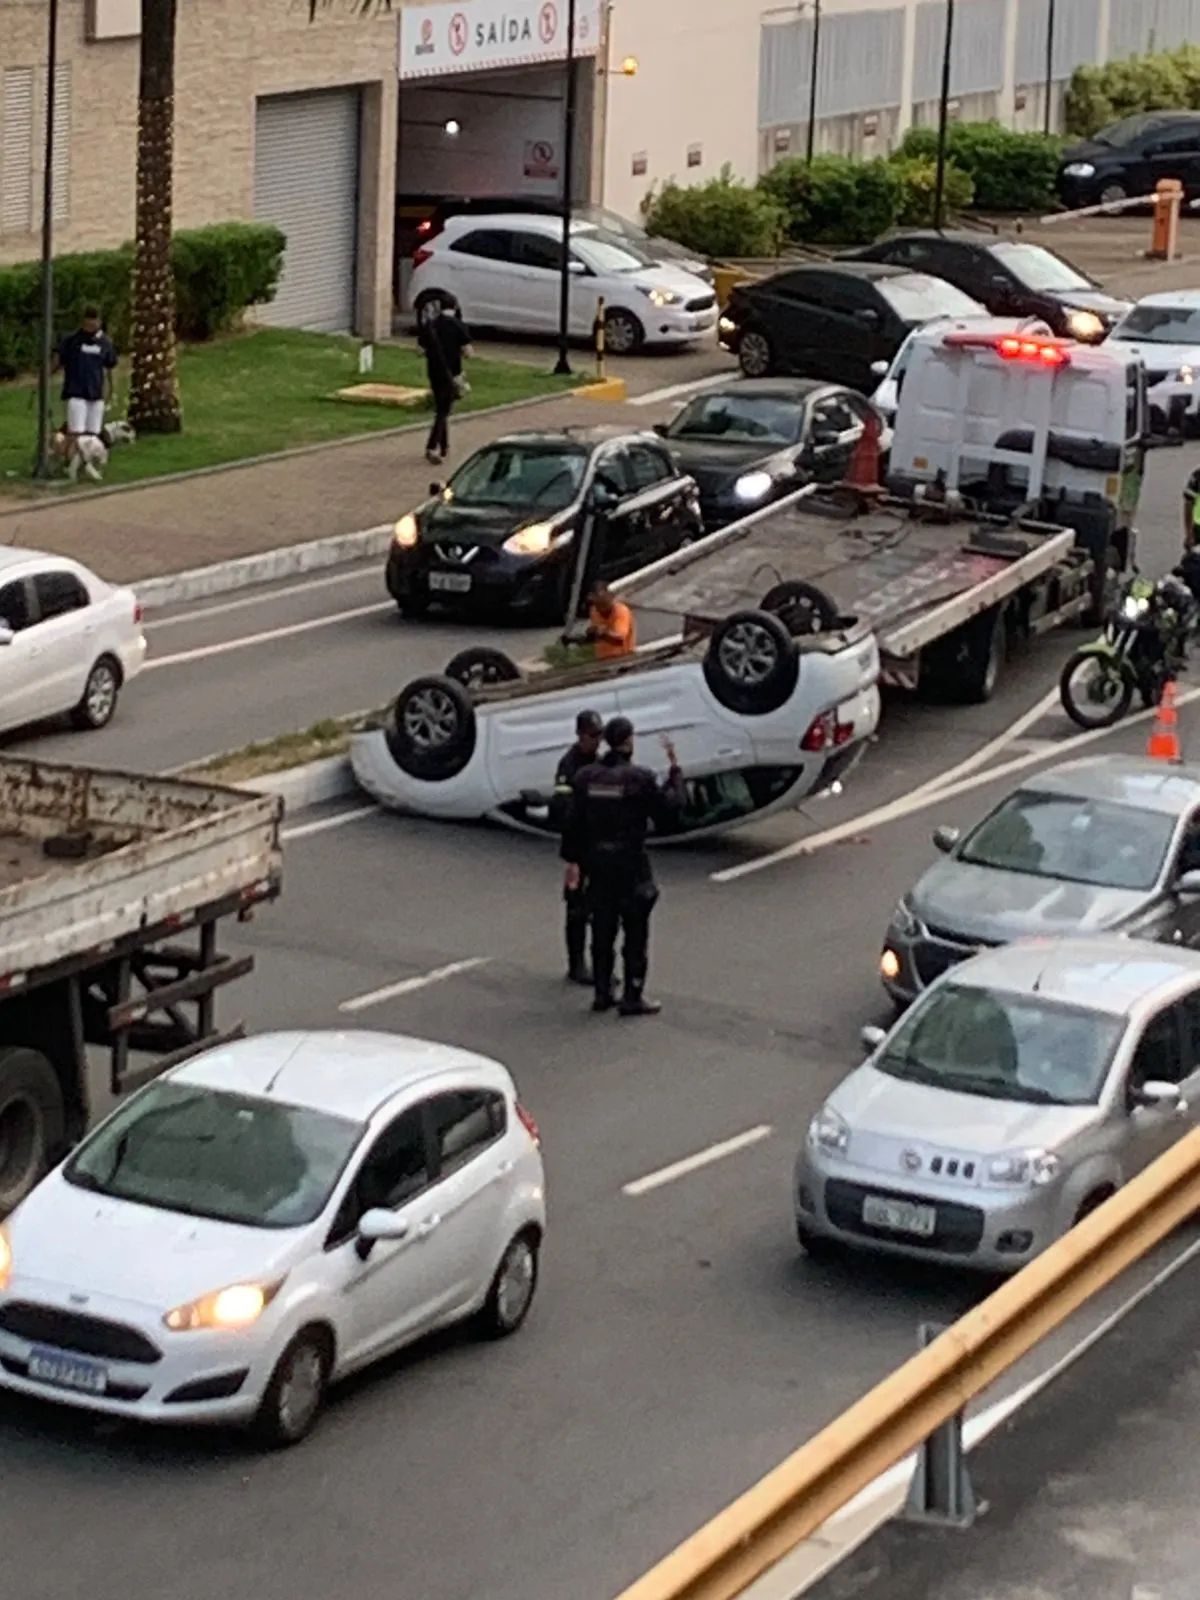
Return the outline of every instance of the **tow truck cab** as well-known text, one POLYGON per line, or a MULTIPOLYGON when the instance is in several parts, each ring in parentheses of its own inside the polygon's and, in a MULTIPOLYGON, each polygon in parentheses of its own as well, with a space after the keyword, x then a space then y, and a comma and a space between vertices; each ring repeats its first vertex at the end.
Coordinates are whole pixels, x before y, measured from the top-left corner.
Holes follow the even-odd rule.
POLYGON ((969 331, 932 329, 916 335, 895 422, 888 487, 900 497, 944 489, 989 512, 1037 519, 1075 531, 1077 547, 1092 559, 1097 603, 1116 572, 1124 571, 1134 559, 1135 524, 1149 439, 1145 370, 1139 357, 1110 344, 1097 347, 982 322, 969 331))

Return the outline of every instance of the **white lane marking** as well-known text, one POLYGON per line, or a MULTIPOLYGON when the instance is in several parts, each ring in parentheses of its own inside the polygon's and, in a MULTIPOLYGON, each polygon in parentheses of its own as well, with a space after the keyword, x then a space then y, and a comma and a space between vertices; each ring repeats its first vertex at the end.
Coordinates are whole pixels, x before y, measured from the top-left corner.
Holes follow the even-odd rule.
POLYGON ((356 1013, 395 998, 401 997, 447 980, 461 973, 488 964, 492 958, 480 957, 453 962, 424 974, 403 980, 342 1002, 338 1009, 344 1013, 356 1013))
POLYGON ((150 657, 141 670, 146 672, 165 667, 181 665, 247 648, 258 646, 371 615, 396 611, 392 602, 383 602, 359 607, 280 627, 161 657, 150 657))
POLYGON ((713 1145, 623 1186, 621 1193, 629 1197, 638 1197, 697 1171, 768 1138, 773 1132, 771 1125, 759 1125, 731 1138, 713 1145))
POLYGON ((161 618, 147 616, 143 622, 143 629, 164 628, 190 623, 247 608, 264 606, 299 593, 307 593, 374 576, 378 577, 379 566, 378 562, 356 569, 275 588, 266 588, 254 595, 211 605, 161 618))
MULTIPOLYGON (((868 829, 903 819, 942 802, 1043 763, 1052 757, 1064 761, 1077 751, 1126 728, 1150 720, 1156 713, 1153 707, 1126 718, 1113 727, 1087 731, 1055 744, 1052 750, 1037 749, 945 786, 922 788, 895 801, 816 834, 808 836, 769 854, 710 875, 711 881, 722 884, 735 881, 797 857, 809 855, 868 829)), ((1200 697, 1200 687, 1178 696, 1176 704, 1181 707, 1200 697)))
POLYGON ((666 401, 739 381, 737 373, 732 370, 727 373, 719 374, 667 387, 629 398, 627 403, 634 407, 649 407, 666 401))
POLYGON ((1016 743, 1029 728, 1033 726, 1051 710, 1060 698, 1057 687, 1050 690, 1033 706, 998 735, 955 766, 919 785, 911 794, 915 795, 935 790, 941 790, 959 778, 977 770, 1002 751, 1016 743))
POLYGON ((306 837, 339 828, 376 814, 379 808, 374 804, 344 811, 308 823, 282 828, 281 837, 285 842, 306 837))

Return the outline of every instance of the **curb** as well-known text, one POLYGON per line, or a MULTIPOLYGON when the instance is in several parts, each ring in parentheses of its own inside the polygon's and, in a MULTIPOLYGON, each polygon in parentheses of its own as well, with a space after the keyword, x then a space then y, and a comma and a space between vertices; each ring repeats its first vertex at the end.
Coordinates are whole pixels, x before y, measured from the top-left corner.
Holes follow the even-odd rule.
POLYGON ((282 800, 286 814, 347 798, 359 792, 349 758, 345 756, 335 756, 317 760, 282 772, 247 781, 235 786, 254 793, 277 796, 282 800))
POLYGON ((134 581, 132 585, 143 607, 165 607, 219 595, 299 574, 386 555, 392 536, 391 523, 287 546, 176 573, 134 581))

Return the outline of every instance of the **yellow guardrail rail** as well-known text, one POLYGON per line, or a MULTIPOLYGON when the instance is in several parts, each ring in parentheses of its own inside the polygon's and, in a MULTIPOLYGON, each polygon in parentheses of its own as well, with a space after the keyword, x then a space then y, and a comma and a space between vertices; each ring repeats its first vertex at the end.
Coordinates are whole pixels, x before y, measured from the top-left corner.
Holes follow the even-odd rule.
POLYGON ((1200 1129, 1190 1133, 1067 1234, 865 1396, 631 1586, 618 1600, 734 1600, 878 1477, 914 1451, 1077 1310, 1200 1209, 1200 1129))

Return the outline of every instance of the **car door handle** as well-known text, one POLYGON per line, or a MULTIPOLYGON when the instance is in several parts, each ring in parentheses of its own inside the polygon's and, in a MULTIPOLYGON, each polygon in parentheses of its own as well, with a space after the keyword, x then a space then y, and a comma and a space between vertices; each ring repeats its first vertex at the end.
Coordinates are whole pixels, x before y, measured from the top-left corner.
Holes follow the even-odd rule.
POLYGON ((416 1236, 420 1239, 427 1238, 440 1226, 442 1219, 440 1215, 434 1215, 421 1222, 416 1231, 416 1236))
POLYGON ((495 1172, 493 1181, 499 1181, 511 1174, 514 1169, 516 1164, 514 1159, 507 1159, 499 1163, 495 1172))

